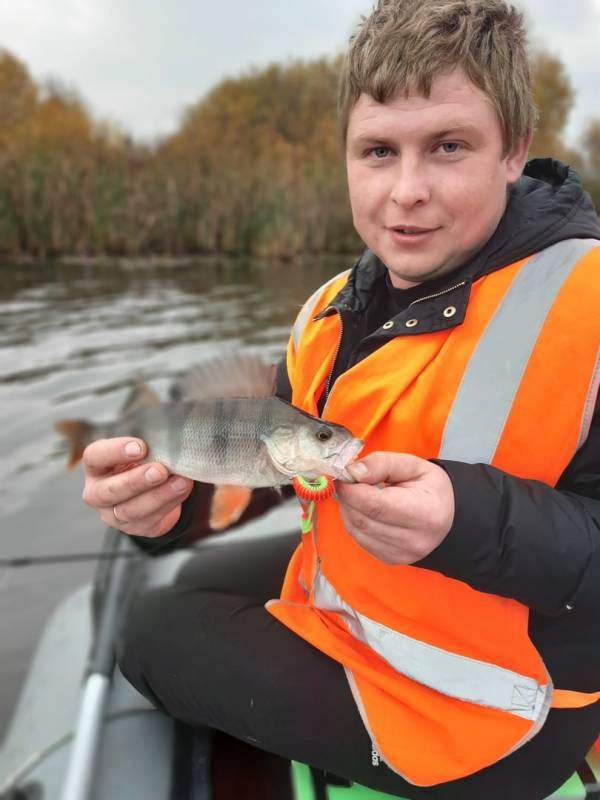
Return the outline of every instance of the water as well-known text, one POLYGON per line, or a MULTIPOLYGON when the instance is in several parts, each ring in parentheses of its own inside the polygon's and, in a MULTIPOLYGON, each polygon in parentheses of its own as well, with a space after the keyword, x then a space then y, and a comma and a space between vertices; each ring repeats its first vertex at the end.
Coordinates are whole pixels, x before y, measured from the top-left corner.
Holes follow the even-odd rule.
MULTIPOLYGON (((327 278, 348 266, 352 259, 319 259, 284 262, 241 262, 204 260, 193 263, 62 265, 39 267, 5 264, 0 267, 0 506, 0 558, 97 550, 103 530, 94 513, 81 503, 82 471, 64 472, 65 449, 52 423, 61 418, 108 420, 117 414, 134 377, 144 377, 163 397, 172 379, 192 364, 231 350, 259 353, 267 360, 276 360, 285 348, 289 329, 304 299, 327 278)), ((93 564, 0 569, 0 737, 5 727, 38 635, 55 604, 71 590, 90 578, 93 564)))

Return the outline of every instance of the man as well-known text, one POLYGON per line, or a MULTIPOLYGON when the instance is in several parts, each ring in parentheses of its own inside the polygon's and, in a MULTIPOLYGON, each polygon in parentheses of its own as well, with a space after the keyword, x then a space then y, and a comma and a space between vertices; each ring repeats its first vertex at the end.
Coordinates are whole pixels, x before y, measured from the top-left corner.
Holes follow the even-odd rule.
MULTIPOLYGON (((406 798, 544 798, 568 778, 600 732, 600 414, 598 401, 600 330, 600 226, 574 172, 550 159, 525 166, 534 120, 522 17, 502 0, 381 0, 351 42, 342 78, 341 109, 353 220, 368 249, 352 270, 333 279, 309 299, 296 321, 278 391, 307 411, 347 425, 365 441, 365 456, 352 468, 357 484, 338 484, 336 498, 319 503, 313 526, 291 558, 279 601, 275 584, 295 541, 269 543, 215 556, 181 576, 178 586, 141 598, 130 619, 120 664, 135 685, 168 712, 189 723, 217 727, 258 746, 406 798)), ((176 526, 191 483, 169 476, 160 464, 119 471, 144 456, 144 443, 121 439, 96 443, 86 450, 86 498, 106 522, 132 535, 157 536, 184 528, 189 506, 176 526)))

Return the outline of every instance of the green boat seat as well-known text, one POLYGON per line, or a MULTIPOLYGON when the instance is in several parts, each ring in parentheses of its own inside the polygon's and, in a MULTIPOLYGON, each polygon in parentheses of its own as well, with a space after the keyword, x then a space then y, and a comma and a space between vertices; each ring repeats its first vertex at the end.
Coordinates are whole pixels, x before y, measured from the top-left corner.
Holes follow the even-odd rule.
MULTIPOLYGON (((404 800, 397 796, 369 789, 358 784, 349 782, 297 762, 292 762, 291 768, 294 800, 404 800)), ((588 755, 575 774, 559 789, 545 800, 600 800, 600 749, 598 744, 588 755)))

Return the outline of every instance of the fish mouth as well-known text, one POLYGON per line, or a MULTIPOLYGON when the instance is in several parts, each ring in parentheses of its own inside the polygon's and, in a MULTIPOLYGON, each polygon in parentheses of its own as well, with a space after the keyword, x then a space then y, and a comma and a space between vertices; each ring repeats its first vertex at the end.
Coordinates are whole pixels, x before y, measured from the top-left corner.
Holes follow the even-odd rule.
POLYGON ((324 459, 327 466, 327 471, 333 478, 347 482, 355 482, 351 475, 346 470, 347 465, 353 462, 364 447, 364 442, 356 438, 352 438, 344 444, 340 450, 324 459))
POLYGON ((354 480, 344 468, 353 461, 364 446, 364 442, 360 439, 352 438, 346 442, 335 452, 327 456, 323 456, 319 459, 318 466, 302 468, 299 469, 296 459, 286 460, 274 441, 264 440, 273 465, 281 474, 290 479, 299 474, 309 480, 314 480, 324 473, 332 478, 354 483, 354 480))

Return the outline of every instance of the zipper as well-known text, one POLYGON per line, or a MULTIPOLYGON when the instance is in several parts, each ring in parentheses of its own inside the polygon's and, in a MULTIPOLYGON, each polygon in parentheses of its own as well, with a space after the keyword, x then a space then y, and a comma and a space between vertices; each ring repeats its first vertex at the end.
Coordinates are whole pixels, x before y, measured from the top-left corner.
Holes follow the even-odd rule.
POLYGON ((327 312, 332 307, 339 316, 340 326, 340 331, 337 345, 332 365, 327 381, 325 391, 325 401, 321 415, 323 418, 326 408, 331 387, 331 380, 335 367, 336 361, 340 351, 343 334, 343 319, 340 311, 332 306, 326 309, 327 312))
POLYGON ((412 302, 408 305, 407 309, 412 307, 414 305, 427 300, 434 299, 456 290, 456 289, 460 288, 466 284, 466 281, 462 281, 462 282, 445 290, 418 299, 412 302))

